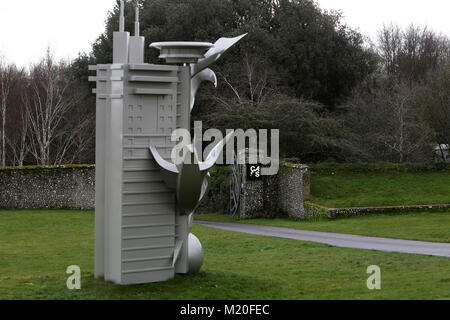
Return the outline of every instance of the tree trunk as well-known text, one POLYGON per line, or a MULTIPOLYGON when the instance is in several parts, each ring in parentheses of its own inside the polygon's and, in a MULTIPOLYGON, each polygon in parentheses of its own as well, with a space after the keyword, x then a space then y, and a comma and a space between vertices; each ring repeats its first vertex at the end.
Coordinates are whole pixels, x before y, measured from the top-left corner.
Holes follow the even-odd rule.
POLYGON ((1 163, 2 167, 5 167, 6 163, 5 151, 5 134, 6 116, 6 101, 3 101, 2 104, 2 142, 1 163))

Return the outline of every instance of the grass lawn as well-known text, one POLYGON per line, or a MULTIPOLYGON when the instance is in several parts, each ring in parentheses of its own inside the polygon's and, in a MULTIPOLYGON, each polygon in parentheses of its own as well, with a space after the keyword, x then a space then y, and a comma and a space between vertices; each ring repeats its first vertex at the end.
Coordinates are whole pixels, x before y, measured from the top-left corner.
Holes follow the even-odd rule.
POLYGON ((450 211, 445 212, 420 212, 390 215, 384 214, 354 217, 350 218, 332 219, 323 218, 309 221, 300 221, 287 218, 267 219, 250 219, 238 220, 230 218, 229 215, 219 214, 210 214, 196 215, 194 219, 199 220, 229 222, 235 222, 292 228, 304 230, 331 232, 361 235, 426 241, 439 242, 450 242, 450 211))
POLYGON ((389 172, 359 173, 311 174, 311 193, 313 197, 312 202, 328 207, 340 208, 364 206, 406 205, 433 204, 439 204, 450 203, 450 171, 443 171, 439 172, 413 172, 409 173, 401 172, 389 172))
POLYGON ((331 247, 326 245, 250 235, 195 226, 193 231, 202 242, 205 250, 205 262, 201 272, 196 275, 180 275, 167 282, 141 285, 121 286, 93 279, 94 212, 53 210, 17 211, 0 211, 0 299, 7 299, 450 299, 450 259, 446 258, 331 247), (80 265, 82 274, 81 290, 70 291, 66 287, 66 267, 73 264, 80 265), (366 286, 366 267, 374 264, 381 267, 381 290, 368 290, 366 286))

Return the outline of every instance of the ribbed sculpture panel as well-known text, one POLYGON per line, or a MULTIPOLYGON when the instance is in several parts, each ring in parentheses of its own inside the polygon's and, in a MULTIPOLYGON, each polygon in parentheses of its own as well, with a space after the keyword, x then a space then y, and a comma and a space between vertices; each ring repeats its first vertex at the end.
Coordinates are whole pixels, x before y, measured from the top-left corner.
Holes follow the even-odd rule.
POLYGON ((176 239, 181 230, 176 223, 187 223, 186 218, 176 218, 175 191, 168 188, 162 177, 160 170, 149 150, 149 145, 155 146, 161 156, 169 162, 175 142, 171 142, 171 133, 178 128, 189 128, 189 80, 189 67, 142 64, 116 64, 91 67, 96 70, 97 94, 96 207, 96 248, 96 275, 123 284, 165 280, 174 276, 175 270, 187 272, 187 261, 183 262, 187 257, 180 256, 177 266, 173 264, 176 239))

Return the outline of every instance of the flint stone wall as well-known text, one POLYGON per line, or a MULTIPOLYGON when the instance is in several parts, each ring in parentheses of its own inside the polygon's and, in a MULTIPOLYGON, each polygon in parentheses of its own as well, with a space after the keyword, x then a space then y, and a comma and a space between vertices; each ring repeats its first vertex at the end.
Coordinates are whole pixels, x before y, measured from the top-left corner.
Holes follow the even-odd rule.
MULTIPOLYGON (((95 165, 71 165, 69 166, 7 168, 0 168, 0 209, 57 208, 91 210, 95 209, 95 165)), ((306 217, 303 201, 309 198, 309 168, 303 165, 281 164, 278 175, 265 177, 261 180, 255 181, 243 181, 244 187, 241 196, 240 214, 241 218, 254 217, 266 217, 289 216, 301 219, 306 217)), ((214 212, 229 213, 229 170, 217 170, 212 175, 212 183, 207 199, 203 200, 197 212, 209 213, 214 212)))
POLYGON ((14 168, 0 168, 0 208, 6 209, 19 208, 63 208, 89 210, 95 207, 95 165, 87 165, 85 166, 32 167, 14 168))
POLYGON ((286 216, 298 219, 308 219, 308 213, 304 207, 304 200, 310 199, 310 171, 308 166, 304 165, 284 164, 280 165, 279 171, 276 175, 270 176, 262 176, 262 180, 246 180, 246 165, 240 165, 240 170, 243 187, 240 198, 239 217, 243 219, 247 218, 264 217, 272 218, 275 217, 286 216))

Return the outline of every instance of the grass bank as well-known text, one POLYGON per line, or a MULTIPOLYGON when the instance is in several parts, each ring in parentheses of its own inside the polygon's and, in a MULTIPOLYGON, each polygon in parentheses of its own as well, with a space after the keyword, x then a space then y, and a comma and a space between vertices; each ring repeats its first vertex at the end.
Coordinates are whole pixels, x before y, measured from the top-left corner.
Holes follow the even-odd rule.
POLYGON ((0 211, 0 299, 7 299, 450 299, 448 270, 450 263, 447 258, 331 247, 326 245, 290 240, 271 238, 217 230, 195 225, 193 231, 202 242, 205 252, 205 263, 199 275, 180 275, 168 282, 139 285, 121 286, 93 278, 94 236, 94 212, 54 210, 17 211, 0 211), (366 268, 373 264, 380 266, 382 274, 382 290, 368 290, 366 286, 366 268), (79 265, 81 269, 81 290, 70 291, 66 287, 66 267, 73 264, 79 265))
POLYGON ((409 205, 432 204, 439 204, 450 203, 450 171, 406 172, 397 172, 371 172, 361 173, 339 172, 335 173, 329 172, 312 173, 311 178, 311 186, 312 202, 331 208, 363 207, 370 206, 409 205))

